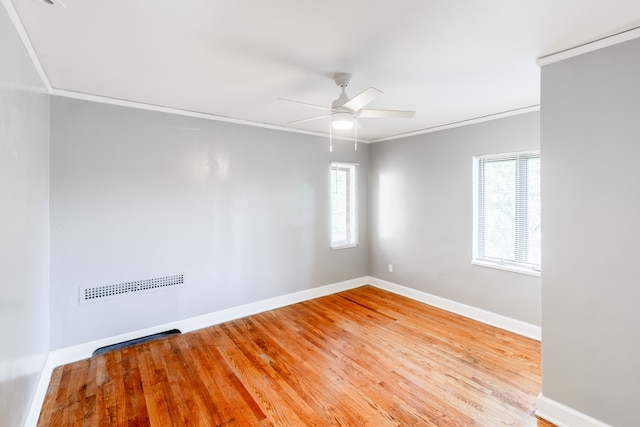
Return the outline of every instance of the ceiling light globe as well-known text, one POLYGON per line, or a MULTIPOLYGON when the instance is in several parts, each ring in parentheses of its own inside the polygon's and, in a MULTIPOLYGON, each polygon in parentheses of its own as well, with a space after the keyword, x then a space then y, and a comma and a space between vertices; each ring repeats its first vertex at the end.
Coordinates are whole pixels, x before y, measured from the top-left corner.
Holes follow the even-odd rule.
POLYGON ((348 113, 334 113, 332 117, 332 128, 340 130, 350 129, 354 127, 353 119, 352 115, 348 113))

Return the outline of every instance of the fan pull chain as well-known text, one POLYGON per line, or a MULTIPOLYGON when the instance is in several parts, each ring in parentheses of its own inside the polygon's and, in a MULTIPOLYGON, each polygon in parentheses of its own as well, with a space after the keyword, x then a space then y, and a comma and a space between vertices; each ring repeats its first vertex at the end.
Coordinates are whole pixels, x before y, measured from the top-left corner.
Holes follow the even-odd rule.
POLYGON ((330 132, 329 147, 329 151, 331 152, 333 151, 332 138, 332 127, 331 125, 329 126, 330 132))
POLYGON ((354 144, 356 152, 358 148, 357 129, 358 125, 356 116, 354 116, 354 144))

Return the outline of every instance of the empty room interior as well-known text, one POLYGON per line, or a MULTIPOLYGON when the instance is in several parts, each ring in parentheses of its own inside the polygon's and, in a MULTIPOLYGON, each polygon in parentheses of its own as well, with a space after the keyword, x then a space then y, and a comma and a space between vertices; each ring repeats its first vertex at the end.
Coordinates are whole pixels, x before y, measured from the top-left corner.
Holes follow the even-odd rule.
POLYGON ((406 425, 637 426, 640 391, 640 279, 640 190, 640 2, 627 0, 337 1, 158 1, 0 0, 0 426, 73 425, 406 425))

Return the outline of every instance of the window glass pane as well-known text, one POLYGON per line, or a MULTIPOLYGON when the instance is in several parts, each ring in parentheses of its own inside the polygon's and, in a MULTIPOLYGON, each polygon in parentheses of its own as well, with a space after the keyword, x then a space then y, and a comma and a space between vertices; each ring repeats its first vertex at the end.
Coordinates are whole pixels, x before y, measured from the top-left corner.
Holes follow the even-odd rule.
POLYGON ((516 161, 512 159, 507 160, 489 161, 485 162, 484 179, 484 256, 487 257, 515 261, 515 221, 516 217, 515 194, 516 172, 516 161))
POLYGON ((527 159, 527 172, 528 170, 527 181, 528 207, 527 211, 528 215, 527 219, 528 229, 528 246, 527 251, 528 257, 527 262, 532 264, 541 265, 541 214, 540 181, 540 157, 527 159))
POLYGON ((349 225, 348 210, 349 189, 348 180, 349 170, 343 168, 337 169, 332 167, 331 174, 331 197, 332 217, 331 228, 332 244, 348 243, 348 223, 349 225))

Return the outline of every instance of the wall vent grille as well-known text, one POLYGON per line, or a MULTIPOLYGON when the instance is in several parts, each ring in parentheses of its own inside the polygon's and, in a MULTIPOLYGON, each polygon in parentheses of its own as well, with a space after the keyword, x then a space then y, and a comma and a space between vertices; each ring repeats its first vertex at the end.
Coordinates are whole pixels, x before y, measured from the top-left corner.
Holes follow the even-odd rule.
POLYGON ((125 294, 135 294, 156 289, 184 285, 184 274, 177 274, 160 277, 140 280, 80 289, 80 303, 88 302, 125 294))

